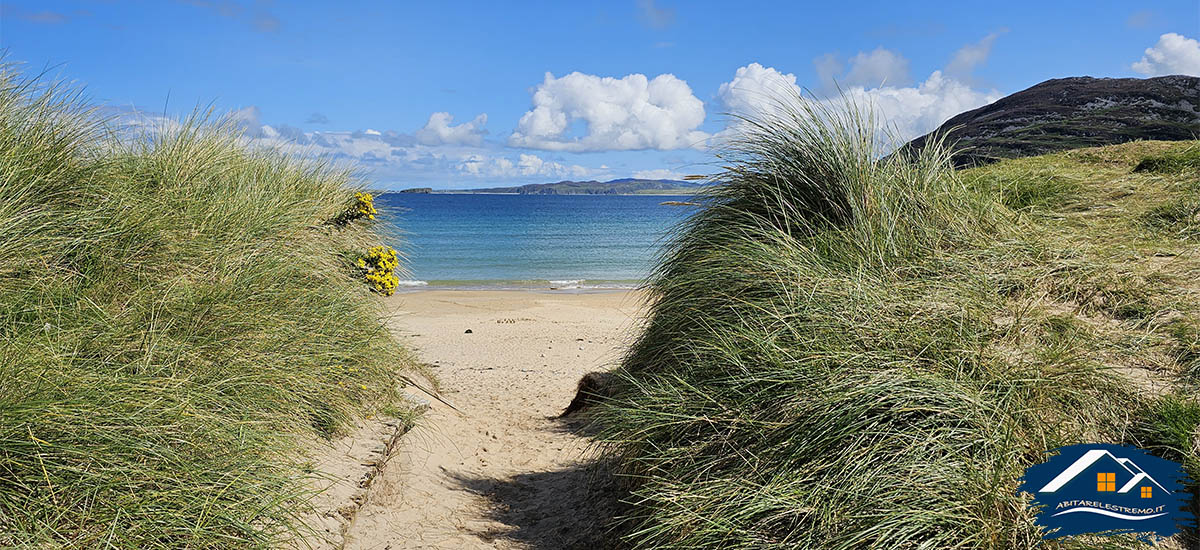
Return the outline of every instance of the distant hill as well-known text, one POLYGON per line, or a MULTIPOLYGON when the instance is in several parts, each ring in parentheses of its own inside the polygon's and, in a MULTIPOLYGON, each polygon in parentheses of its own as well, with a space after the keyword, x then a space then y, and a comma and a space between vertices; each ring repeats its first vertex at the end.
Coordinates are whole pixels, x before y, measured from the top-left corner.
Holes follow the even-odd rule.
POLYGON ((562 181, 554 183, 533 184, 511 187, 502 187, 462 190, 454 192, 471 193, 538 194, 542 195, 553 194, 565 195, 580 194, 692 194, 704 187, 704 183, 675 180, 659 180, 624 178, 604 182, 594 181, 562 181))
MULTIPOLYGON (((988 105, 957 115, 938 128, 934 133, 950 131, 947 142, 956 143, 961 150, 953 159, 958 166, 985 164, 1001 159, 1033 156, 1069 149, 1116 144, 1137 140, 1191 140, 1200 136, 1200 78, 1185 76, 1166 76, 1148 79, 1075 77, 1049 80, 1008 96, 988 105)), ((910 141, 908 147, 920 149, 928 139, 929 134, 910 141)))

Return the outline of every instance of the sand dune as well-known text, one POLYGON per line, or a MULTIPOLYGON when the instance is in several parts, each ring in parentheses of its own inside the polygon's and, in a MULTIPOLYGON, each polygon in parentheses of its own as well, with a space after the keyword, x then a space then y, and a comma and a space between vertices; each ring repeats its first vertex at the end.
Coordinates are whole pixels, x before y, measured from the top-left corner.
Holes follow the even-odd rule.
POLYGON ((589 371, 612 367, 634 333, 642 304, 640 294, 627 292, 579 293, 544 293, 520 291, 422 291, 395 296, 394 328, 441 379, 443 394, 461 413, 435 401, 419 425, 407 434, 348 531, 346 549, 453 548, 544 548, 597 547, 605 538, 603 519, 611 516, 611 503, 590 473, 595 467, 588 459, 588 438, 578 433, 582 421, 565 421, 555 418, 572 399, 578 379, 589 371))

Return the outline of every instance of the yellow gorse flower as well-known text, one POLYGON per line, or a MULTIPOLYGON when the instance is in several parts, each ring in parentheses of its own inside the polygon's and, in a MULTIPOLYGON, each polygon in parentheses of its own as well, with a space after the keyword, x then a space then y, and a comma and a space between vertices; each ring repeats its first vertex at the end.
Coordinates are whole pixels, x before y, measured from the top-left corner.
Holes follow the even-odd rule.
POLYGON ((371 220, 374 220, 377 213, 377 211, 373 203, 373 194, 366 192, 356 192, 355 197, 357 201, 355 209, 357 216, 354 217, 366 217, 371 220))
POLYGON ((372 194, 368 192, 356 192, 354 197, 356 201, 344 211, 333 219, 332 223, 339 225, 344 225, 356 219, 365 218, 373 221, 378 212, 374 205, 374 198, 372 194))
POLYGON ((375 291, 387 296, 393 295, 400 281, 395 271, 399 268, 398 254, 392 247, 382 245, 370 248, 366 256, 358 260, 359 268, 363 271, 364 277, 370 287, 375 291))

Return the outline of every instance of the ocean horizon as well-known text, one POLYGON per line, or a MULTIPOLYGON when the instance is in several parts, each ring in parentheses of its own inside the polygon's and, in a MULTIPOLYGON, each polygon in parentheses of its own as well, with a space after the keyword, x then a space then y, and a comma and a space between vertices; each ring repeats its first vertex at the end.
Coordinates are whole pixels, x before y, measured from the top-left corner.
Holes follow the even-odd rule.
POLYGON ((693 198, 689 195, 539 195, 439 193, 387 193, 377 199, 385 225, 382 232, 388 244, 403 254, 410 275, 401 279, 401 291, 434 288, 478 289, 537 289, 578 290, 627 289, 638 287, 650 272, 658 252, 673 228, 696 210, 692 207, 662 203, 693 198))

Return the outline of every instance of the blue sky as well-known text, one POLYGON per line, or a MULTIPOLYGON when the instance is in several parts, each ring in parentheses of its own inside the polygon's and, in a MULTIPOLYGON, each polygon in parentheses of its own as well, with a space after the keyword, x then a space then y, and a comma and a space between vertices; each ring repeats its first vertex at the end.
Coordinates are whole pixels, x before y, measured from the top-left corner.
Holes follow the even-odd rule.
POLYGON ((803 3, 633 1, 548 3, 173 1, 65 1, 5 2, 0 9, 0 43, 12 61, 80 82, 93 100, 145 118, 181 115, 208 104, 240 120, 250 139, 262 145, 331 156, 357 165, 380 187, 462 188, 498 184, 702 173, 712 158, 704 149, 729 121, 723 113, 753 109, 771 92, 798 85, 825 94, 834 83, 873 102, 904 137, 918 136, 953 115, 1050 78, 1081 75, 1123 77, 1200 72, 1200 2, 843 2, 803 3))

